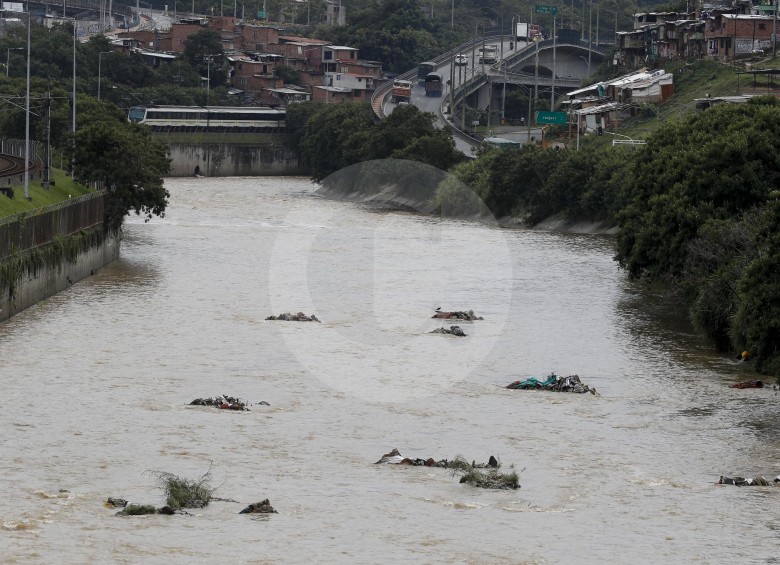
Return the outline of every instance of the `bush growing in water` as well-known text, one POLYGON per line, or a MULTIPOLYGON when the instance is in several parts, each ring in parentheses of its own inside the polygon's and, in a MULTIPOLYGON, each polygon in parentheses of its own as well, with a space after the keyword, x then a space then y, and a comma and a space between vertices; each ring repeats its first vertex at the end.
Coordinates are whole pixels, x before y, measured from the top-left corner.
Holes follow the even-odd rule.
POLYGON ((156 478, 160 487, 164 492, 166 499, 166 505, 173 509, 188 508, 201 508, 206 506, 211 500, 216 489, 211 486, 211 475, 210 470, 198 479, 194 481, 177 476, 171 473, 157 471, 152 473, 156 478))

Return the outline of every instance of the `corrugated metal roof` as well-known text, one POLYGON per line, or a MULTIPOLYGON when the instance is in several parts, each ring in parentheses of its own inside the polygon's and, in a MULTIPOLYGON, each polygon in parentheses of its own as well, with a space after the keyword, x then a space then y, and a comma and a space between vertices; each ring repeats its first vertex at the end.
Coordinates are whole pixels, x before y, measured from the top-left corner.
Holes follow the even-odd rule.
POLYGON ((579 109, 580 110, 574 110, 573 113, 579 115, 583 115, 598 114, 611 111, 615 111, 623 109, 629 107, 629 105, 621 103, 615 102, 609 102, 602 105, 579 109))

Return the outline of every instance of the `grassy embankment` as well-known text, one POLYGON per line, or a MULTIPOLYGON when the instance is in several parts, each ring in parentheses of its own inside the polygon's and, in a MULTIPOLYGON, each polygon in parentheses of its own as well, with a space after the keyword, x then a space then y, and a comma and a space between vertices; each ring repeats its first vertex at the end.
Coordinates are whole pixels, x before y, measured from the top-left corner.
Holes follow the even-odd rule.
POLYGON ((14 198, 12 199, 0 194, 0 218, 42 207, 92 192, 90 188, 74 183, 64 170, 51 169, 52 178, 55 183, 46 191, 39 180, 30 180, 29 185, 30 202, 24 196, 24 184, 17 182, 10 185, 14 190, 14 198))
MULTIPOLYGON (((690 63, 683 61, 674 61, 664 64, 662 68, 668 72, 673 73, 675 93, 671 98, 656 108, 649 105, 643 108, 637 116, 623 123, 617 132, 635 139, 645 139, 663 123, 684 119, 686 115, 696 111, 694 99, 705 98, 708 94, 712 97, 754 94, 769 94, 780 95, 780 82, 777 77, 757 76, 754 85, 753 74, 736 74, 754 69, 780 69, 780 57, 775 59, 769 57, 761 60, 739 61, 735 64, 725 64, 712 61, 697 61, 690 63)), ((603 141, 611 143, 611 137, 610 138, 603 141)))

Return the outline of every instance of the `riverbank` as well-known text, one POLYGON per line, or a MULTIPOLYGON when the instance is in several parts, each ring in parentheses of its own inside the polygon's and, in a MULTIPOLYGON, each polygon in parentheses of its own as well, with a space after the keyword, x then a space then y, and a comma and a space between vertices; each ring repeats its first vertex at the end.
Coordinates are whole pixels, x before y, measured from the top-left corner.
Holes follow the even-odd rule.
MULTIPOLYGON (((321 186, 314 192, 316 196, 333 200, 353 202, 375 209, 429 215, 440 215, 435 205, 431 200, 417 199, 400 193, 397 187, 388 184, 381 192, 374 194, 365 194, 358 192, 343 193, 337 190, 321 186)), ((620 227, 609 222, 581 220, 572 221, 567 219, 561 214, 555 214, 538 223, 529 223, 520 218, 509 216, 497 219, 486 215, 481 216, 473 215, 458 216, 458 218, 478 222, 494 221, 500 227, 510 229, 520 229, 568 233, 608 235, 615 235, 620 227)))

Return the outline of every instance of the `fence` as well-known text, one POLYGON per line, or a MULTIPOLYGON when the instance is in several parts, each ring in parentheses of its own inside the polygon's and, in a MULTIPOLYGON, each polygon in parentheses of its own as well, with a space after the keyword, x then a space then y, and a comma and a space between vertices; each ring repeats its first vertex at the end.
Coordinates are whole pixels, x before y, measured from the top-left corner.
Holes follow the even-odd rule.
MULTIPOLYGON (((7 138, 2 138, 0 141, 0 153, 21 158, 25 158, 25 141, 23 140, 7 138)), ((36 160, 43 165, 43 161, 40 155, 40 145, 38 141, 30 140, 30 148, 29 155, 31 162, 36 160)))
POLYGON ((0 262, 19 250, 31 250, 39 246, 50 243, 57 238, 74 234, 82 230, 95 228, 102 225, 104 219, 105 191, 88 194, 39 209, 30 214, 20 213, 0 219, 0 262))

